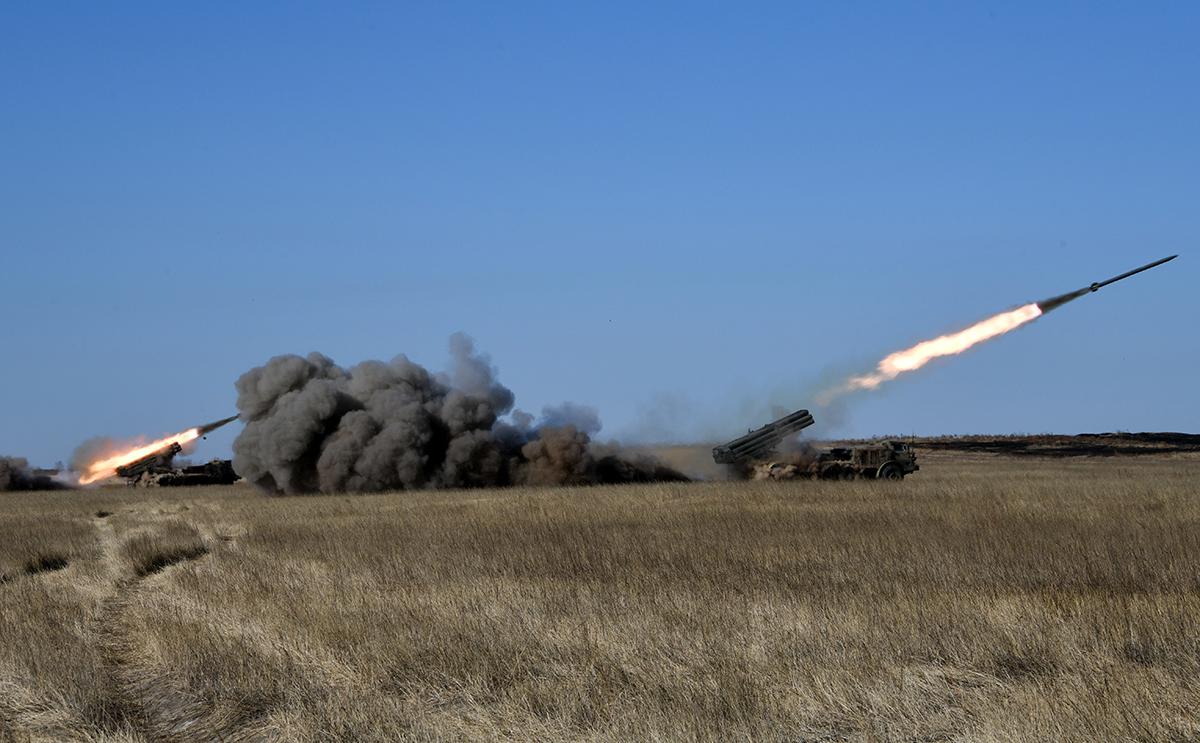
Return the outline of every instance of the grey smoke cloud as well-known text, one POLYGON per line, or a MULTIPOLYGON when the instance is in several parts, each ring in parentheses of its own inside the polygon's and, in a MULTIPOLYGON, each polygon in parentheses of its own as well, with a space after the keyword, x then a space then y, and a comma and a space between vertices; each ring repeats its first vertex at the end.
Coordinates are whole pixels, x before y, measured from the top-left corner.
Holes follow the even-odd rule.
POLYGON ((435 375, 401 354, 389 362, 366 361, 344 370, 322 354, 278 356, 237 379, 237 407, 245 427, 233 444, 235 471, 268 492, 287 494, 527 484, 579 484, 685 479, 681 474, 649 459, 624 456, 620 450, 598 449, 589 438, 600 430, 600 419, 594 408, 571 403, 546 408, 535 426, 530 415, 514 410, 515 394, 499 382, 489 358, 476 350, 470 338, 460 333, 450 338, 450 369, 435 375))
POLYGON ((602 427, 598 411, 593 407, 564 401, 561 405, 544 407, 539 424, 540 428, 559 428, 570 426, 590 436, 598 434, 602 427))
POLYGON ((25 458, 17 457, 0 456, 0 491, 47 490, 65 489, 69 486, 48 476, 34 473, 28 466, 28 462, 25 458))

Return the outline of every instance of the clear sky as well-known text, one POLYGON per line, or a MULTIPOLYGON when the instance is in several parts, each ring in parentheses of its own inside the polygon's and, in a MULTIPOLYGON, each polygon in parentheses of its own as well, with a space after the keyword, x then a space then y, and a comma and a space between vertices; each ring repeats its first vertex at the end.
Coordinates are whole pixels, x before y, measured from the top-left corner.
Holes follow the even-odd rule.
MULTIPOLYGON (((805 407, 825 381, 870 368, 884 354, 1015 305, 1067 291, 1175 252, 1180 260, 1071 304, 964 357, 943 361, 855 401, 823 434, 1200 430, 1197 235, 1200 230, 1200 3, 1130 3, 161 3, 7 2, 0 6, 0 308, 6 329, 0 351, 0 452, 51 464, 91 435, 162 434, 234 413, 234 379, 277 353, 322 351, 344 364, 401 353, 440 369, 452 331, 473 335, 527 411, 568 399, 598 407, 609 436, 710 441, 758 424, 767 405, 805 407)), ((197 459, 228 454, 232 425, 197 452, 197 459)))

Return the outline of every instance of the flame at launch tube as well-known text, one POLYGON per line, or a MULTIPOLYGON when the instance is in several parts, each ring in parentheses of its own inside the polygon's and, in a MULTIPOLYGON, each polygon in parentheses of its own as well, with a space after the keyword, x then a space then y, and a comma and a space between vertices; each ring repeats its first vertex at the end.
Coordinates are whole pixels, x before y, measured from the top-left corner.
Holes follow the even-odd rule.
POLYGON ((852 377, 841 385, 825 392, 817 398, 823 405, 843 394, 859 390, 874 389, 904 373, 917 370, 937 358, 960 354, 981 343, 1009 332, 1030 322, 1044 313, 1038 303, 1031 303, 1015 309, 997 314, 960 331, 921 342, 907 349, 890 354, 878 363, 875 372, 852 377))
POLYGON ((201 428, 191 428, 183 432, 113 454, 107 456, 103 459, 87 464, 79 479, 80 484, 90 484, 102 479, 115 475, 118 467, 124 466, 176 443, 182 446, 199 438, 201 434, 201 428))
MULTIPOLYGON (((105 445, 104 451, 98 453, 93 450, 87 450, 81 454, 77 451, 77 457, 72 467, 79 473, 78 484, 85 485, 116 475, 117 469, 176 444, 182 447, 236 420, 239 416, 235 415, 199 426, 187 429, 179 433, 144 444, 127 443, 122 447, 115 447, 111 444, 105 445)), ((85 450, 86 444, 79 450, 85 450)))

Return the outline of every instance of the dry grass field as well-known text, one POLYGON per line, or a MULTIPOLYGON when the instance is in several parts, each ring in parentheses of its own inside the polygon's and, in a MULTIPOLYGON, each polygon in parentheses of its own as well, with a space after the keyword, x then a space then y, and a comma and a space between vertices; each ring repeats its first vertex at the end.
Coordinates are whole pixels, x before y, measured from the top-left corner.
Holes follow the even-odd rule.
POLYGON ((1047 460, 935 457, 905 482, 769 482, 407 493, 367 496, 266 499, 243 487, 0 494, 0 741, 297 740, 839 740, 864 741, 1199 740, 1200 729, 1200 459, 1186 457, 1047 460))

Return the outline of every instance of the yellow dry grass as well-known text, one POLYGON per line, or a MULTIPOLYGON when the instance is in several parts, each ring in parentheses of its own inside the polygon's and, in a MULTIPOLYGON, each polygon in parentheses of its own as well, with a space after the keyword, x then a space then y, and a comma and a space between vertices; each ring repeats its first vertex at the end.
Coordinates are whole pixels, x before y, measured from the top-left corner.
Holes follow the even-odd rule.
POLYGON ((928 740, 1196 740, 1200 734, 1200 459, 967 461, 940 458, 903 483, 771 482, 411 493, 267 500, 242 487, 0 495, 0 655, 0 740, 284 740, 631 739, 928 740), (57 569, 25 570, 40 554, 65 556, 57 569))

